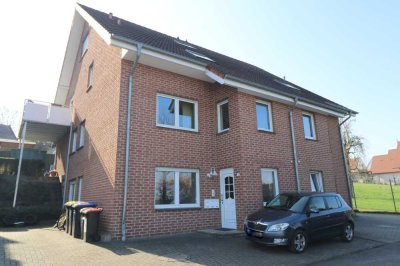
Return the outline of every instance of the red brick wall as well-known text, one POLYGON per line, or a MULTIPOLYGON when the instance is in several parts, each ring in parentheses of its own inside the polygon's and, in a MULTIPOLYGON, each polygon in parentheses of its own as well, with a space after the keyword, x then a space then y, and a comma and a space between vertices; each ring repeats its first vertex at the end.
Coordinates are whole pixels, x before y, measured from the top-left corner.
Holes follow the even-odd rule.
MULTIPOLYGON (((213 166, 218 172, 225 168, 232 168, 241 175, 236 177, 236 208, 238 229, 247 214, 262 206, 261 168, 277 168, 280 192, 297 190, 296 186, 289 118, 290 106, 275 102, 271 102, 274 132, 270 133, 258 131, 256 121, 256 97, 239 92, 234 88, 204 82, 139 64, 134 75, 133 84, 127 222, 127 238, 131 237, 191 231, 203 228, 216 228, 221 226, 220 209, 204 209, 204 199, 211 198, 211 191, 215 190, 217 200, 220 194, 219 177, 210 178, 206 176, 213 166), (169 210, 155 210, 154 203, 155 171, 157 167, 200 169, 200 208, 169 210), (157 92, 198 101, 199 132, 192 132, 156 127, 156 96, 157 92), (217 102, 229 100, 230 131, 217 134, 217 102)), ((128 93, 128 78, 132 63, 120 59, 120 50, 106 45, 93 30, 89 36, 89 50, 81 61, 79 53, 66 105, 74 94, 74 107, 75 123, 85 120, 86 132, 85 146, 71 156, 70 179, 83 176, 82 200, 97 201, 105 210, 102 216, 102 230, 110 232, 113 238, 121 239, 121 216, 122 212, 128 93), (87 93, 87 69, 94 61, 94 87, 87 93)), ((317 141, 304 139, 301 110, 296 109, 294 113, 295 133, 299 158, 299 168, 302 190, 310 191, 309 172, 314 169, 323 173, 325 191, 338 191, 348 200, 347 190, 336 118, 315 114, 317 141)), ((62 173, 65 166, 67 135, 58 145, 57 167, 62 173)))
MULTIPOLYGON (((74 121, 78 131, 77 147, 79 147, 80 123, 85 120, 85 145, 70 156, 69 180, 83 176, 82 201, 94 201, 104 208, 101 225, 102 230, 115 233, 119 224, 115 218, 115 192, 114 188, 116 183, 117 149, 119 124, 118 124, 120 93, 121 53, 120 49, 107 45, 96 32, 92 30, 89 35, 89 48, 85 55, 81 58, 81 52, 78 53, 71 82, 71 87, 65 104, 69 105, 71 98, 74 97, 74 121), (94 73, 93 86, 88 92, 87 88, 88 74, 89 65, 94 62, 94 73)), ((65 172, 68 134, 58 144, 57 168, 62 174, 65 172)), ((82 41, 89 30, 87 26, 82 35, 82 41)), ((76 182, 76 191, 75 196, 77 199, 78 185, 76 182)))
MULTIPOLYGON (((280 192, 297 190, 293 161, 289 116, 291 107, 277 102, 272 102, 274 133, 266 133, 257 130, 256 117, 256 97, 238 92, 232 88, 203 82, 139 64, 135 73, 133 95, 133 112, 129 184, 128 211, 127 218, 128 237, 173 233, 198 229, 220 227, 220 210, 203 209, 204 198, 211 198, 211 189, 215 189, 217 198, 219 194, 219 177, 212 179, 205 177, 212 166, 218 170, 231 167, 241 175, 236 177, 236 192, 237 226, 241 228, 241 222, 248 213, 262 206, 261 168, 275 168, 278 172, 280 192), (201 209, 183 210, 154 210, 155 167, 198 168, 200 171, 201 209), (156 127, 156 93, 164 93, 198 101, 199 111, 199 129, 198 133, 156 127), (217 134, 216 104, 224 99, 229 99, 230 131, 217 134)), ((299 168, 302 190, 310 192, 309 172, 314 169, 323 173, 325 191, 338 191, 347 197, 343 164, 341 157, 336 118, 315 114, 317 141, 305 140, 302 122, 302 110, 296 109, 294 113, 294 122, 300 163, 299 168)), ((123 62, 121 94, 125 101, 121 101, 121 110, 126 107, 126 96, 127 80, 130 67, 129 62, 123 62)), ((120 156, 118 168, 123 174, 124 142, 125 132, 120 128, 120 156)), ((120 126, 126 119, 126 112, 122 112, 120 126)), ((122 182, 118 192, 122 195, 122 182)))

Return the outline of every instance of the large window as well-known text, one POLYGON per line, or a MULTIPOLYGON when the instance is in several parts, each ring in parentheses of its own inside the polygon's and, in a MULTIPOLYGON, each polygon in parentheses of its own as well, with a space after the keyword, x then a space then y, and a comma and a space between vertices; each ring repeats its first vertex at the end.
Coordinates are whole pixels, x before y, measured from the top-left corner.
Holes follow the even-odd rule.
POLYGON ((164 95, 157 95, 157 126, 163 127, 174 128, 193 131, 198 131, 198 103, 195 101, 164 95))
POLYGON ((256 104, 257 122, 257 126, 258 130, 273 132, 272 124, 271 105, 270 103, 261 101, 257 101, 256 104))
POLYGON ((305 137, 307 139, 311 139, 315 140, 316 138, 315 127, 314 118, 313 114, 303 112, 302 119, 303 117, 303 125, 305 137))
POLYGON ((84 39, 82 43, 82 57, 84 56, 88 49, 89 41, 89 34, 87 34, 84 39))
POLYGON ((266 168, 262 168, 261 171, 262 188, 263 200, 264 205, 265 205, 272 200, 275 196, 279 194, 279 189, 277 177, 277 170, 273 169, 266 168))
POLYGON ((155 175, 155 209, 178 208, 200 207, 199 178, 199 171, 192 169, 183 169, 161 168, 157 168, 155 175))
POLYGON ((314 192, 322 192, 324 191, 323 184, 322 173, 320 172, 311 172, 310 175, 311 191, 314 192))
POLYGON ((85 133, 86 131, 85 126, 85 122, 82 122, 80 126, 80 132, 79 143, 79 147, 83 147, 85 143, 85 133))
POLYGON ((230 126, 229 121, 229 103, 227 100, 217 104, 217 108, 218 116, 217 118, 218 122, 218 131, 219 133, 222 132, 229 130, 230 126))

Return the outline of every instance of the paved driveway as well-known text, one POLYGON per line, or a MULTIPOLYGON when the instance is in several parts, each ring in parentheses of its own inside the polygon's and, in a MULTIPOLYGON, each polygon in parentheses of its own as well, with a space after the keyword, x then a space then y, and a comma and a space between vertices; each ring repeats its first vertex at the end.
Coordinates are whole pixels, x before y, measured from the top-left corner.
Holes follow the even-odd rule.
POLYGON ((0 229, 0 265, 365 265, 398 265, 400 258, 400 216, 390 215, 362 214, 357 217, 356 237, 352 243, 344 243, 337 239, 320 242, 311 245, 305 253, 298 255, 289 253, 285 248, 269 248, 246 241, 242 235, 212 235, 201 233, 184 234, 173 236, 134 240, 135 241, 102 243, 95 245, 85 243, 69 236, 63 232, 47 227, 10 228, 0 229))

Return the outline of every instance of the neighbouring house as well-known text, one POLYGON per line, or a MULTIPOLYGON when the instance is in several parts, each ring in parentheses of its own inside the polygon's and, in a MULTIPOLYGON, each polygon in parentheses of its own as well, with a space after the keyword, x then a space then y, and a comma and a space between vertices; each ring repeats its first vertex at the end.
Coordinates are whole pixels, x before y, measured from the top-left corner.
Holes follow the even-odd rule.
MULTIPOLYGON (((0 124, 0 151, 3 151, 13 149, 18 149, 19 147, 19 142, 13 131, 11 126, 9 125, 0 124)), ((35 143, 26 143, 27 147, 32 149, 35 145, 35 143)))
POLYGON ((65 200, 95 201, 104 208, 101 220, 101 229, 115 239, 193 231, 208 228, 222 228, 241 229, 245 216, 269 201, 281 191, 337 191, 350 203, 340 134, 339 119, 357 113, 347 108, 254 66, 193 44, 138 25, 109 14, 77 4, 54 104, 26 103, 21 136, 25 130, 26 138, 46 139, 57 143, 56 169, 63 178, 65 200), (27 117, 40 112, 47 116, 27 117))
POLYGON ((398 140, 396 149, 390 149, 387 154, 383 155, 379 155, 373 156, 369 165, 369 169, 368 169, 372 176, 374 182, 376 183, 389 184, 389 179, 395 184, 400 184, 400 143, 398 140))

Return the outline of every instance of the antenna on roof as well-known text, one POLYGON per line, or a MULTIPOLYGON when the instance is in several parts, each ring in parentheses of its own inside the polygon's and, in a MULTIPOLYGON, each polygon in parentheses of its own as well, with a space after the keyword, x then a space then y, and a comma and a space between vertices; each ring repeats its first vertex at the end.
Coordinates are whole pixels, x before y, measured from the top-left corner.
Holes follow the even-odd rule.
POLYGON ((283 79, 286 80, 286 78, 287 77, 283 76, 283 79))
POLYGON ((118 25, 121 25, 121 19, 118 19, 117 22, 118 25))
POLYGON ((179 36, 178 35, 177 39, 180 40, 179 36))
POLYGON ((109 14, 109 19, 113 19, 113 13, 111 11, 109 14))

